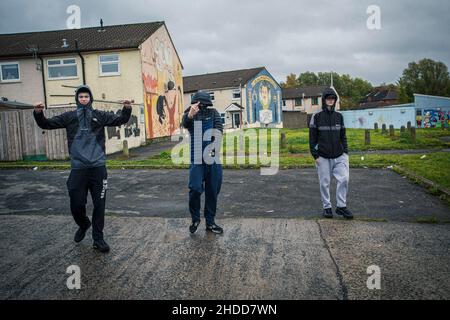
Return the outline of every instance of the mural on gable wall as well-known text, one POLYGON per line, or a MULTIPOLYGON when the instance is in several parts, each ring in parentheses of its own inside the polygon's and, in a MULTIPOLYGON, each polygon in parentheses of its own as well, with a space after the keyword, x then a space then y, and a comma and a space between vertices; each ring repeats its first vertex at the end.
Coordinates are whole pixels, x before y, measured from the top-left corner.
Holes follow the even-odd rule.
POLYGON ((175 134, 179 128, 181 112, 183 111, 182 98, 182 68, 167 32, 165 28, 161 28, 142 44, 141 54, 142 58, 142 76, 144 85, 145 109, 145 117, 147 133, 147 139, 168 136, 175 134))
POLYGON ((263 71, 250 82, 247 85, 247 123, 253 123, 261 121, 264 122, 265 120, 269 123, 277 123, 281 122, 281 116, 280 112, 281 108, 281 89, 269 74, 263 71))

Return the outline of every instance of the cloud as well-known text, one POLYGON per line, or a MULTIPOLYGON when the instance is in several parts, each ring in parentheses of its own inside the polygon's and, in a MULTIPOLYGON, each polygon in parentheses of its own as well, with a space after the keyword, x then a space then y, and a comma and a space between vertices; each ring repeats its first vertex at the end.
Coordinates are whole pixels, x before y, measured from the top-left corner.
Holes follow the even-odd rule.
POLYGON ((74 4, 81 6, 82 27, 97 25, 102 17, 106 25, 161 20, 165 20, 185 67, 184 75, 265 66, 280 81, 285 80, 286 75, 292 72, 298 74, 305 71, 334 71, 364 78, 375 84, 383 82, 395 82, 409 62, 426 57, 441 61, 450 66, 450 43, 448 39, 450 4, 447 0, 435 0, 431 3, 418 0, 399 0, 395 1, 381 0, 325 0, 313 1, 281 0, 277 2, 265 0, 208 0, 186 1, 182 0, 164 1, 124 0, 76 1, 40 1, 38 7, 31 1, 3 0, 0 5, 0 27, 3 33, 58 29, 65 28, 67 6, 74 4), (367 30, 367 6, 377 4, 381 9, 381 30, 367 30))

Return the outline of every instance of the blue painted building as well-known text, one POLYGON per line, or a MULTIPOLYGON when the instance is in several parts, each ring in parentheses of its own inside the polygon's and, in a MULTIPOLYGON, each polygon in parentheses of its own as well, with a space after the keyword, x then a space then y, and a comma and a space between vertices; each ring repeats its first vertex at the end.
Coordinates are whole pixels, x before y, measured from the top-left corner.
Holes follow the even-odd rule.
POLYGON ((236 70, 191 76, 187 76, 183 78, 185 101, 190 101, 190 96, 199 90, 209 92, 215 108, 216 108, 221 115, 225 129, 230 129, 256 127, 282 127, 282 94, 281 87, 264 66, 258 68, 236 70))
POLYGON ((245 86, 246 94, 246 104, 245 104, 247 120, 248 124, 253 124, 273 126, 279 126, 282 122, 282 95, 281 87, 265 68, 247 82, 245 86))
POLYGON ((406 126, 409 121, 413 127, 421 128, 446 127, 450 127, 450 98, 418 94, 414 94, 414 103, 395 105, 377 108, 341 111, 344 117, 344 123, 347 128, 373 128, 376 122, 380 128, 385 123, 387 127, 392 124, 396 129, 402 126, 406 126))

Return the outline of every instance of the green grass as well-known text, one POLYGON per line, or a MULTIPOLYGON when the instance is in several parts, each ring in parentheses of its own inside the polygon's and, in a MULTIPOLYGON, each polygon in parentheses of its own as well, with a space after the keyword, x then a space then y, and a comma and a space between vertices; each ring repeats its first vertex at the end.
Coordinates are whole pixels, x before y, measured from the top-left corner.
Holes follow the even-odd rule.
MULTIPOLYGON (((365 146, 365 129, 346 129, 349 150, 354 151, 383 150, 396 150, 419 149, 450 148, 450 143, 441 140, 440 137, 449 136, 450 134, 448 130, 437 129, 416 129, 416 141, 414 142, 408 133, 401 133, 400 130, 395 130, 395 136, 391 137, 387 134, 381 134, 381 129, 377 132, 371 129, 371 145, 365 146)), ((281 149, 281 153, 305 153, 309 152, 309 129, 281 129, 286 135, 286 148, 281 149)))

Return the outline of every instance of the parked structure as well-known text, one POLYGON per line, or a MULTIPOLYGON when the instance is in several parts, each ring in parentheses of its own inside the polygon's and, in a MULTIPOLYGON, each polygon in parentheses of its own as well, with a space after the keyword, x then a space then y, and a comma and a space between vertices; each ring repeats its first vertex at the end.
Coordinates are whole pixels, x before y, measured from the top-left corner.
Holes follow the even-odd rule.
POLYGON ((386 126, 393 125, 396 129, 402 126, 406 127, 409 122, 418 128, 429 128, 450 127, 450 97, 444 97, 419 94, 414 94, 414 103, 395 105, 378 108, 362 109, 345 111, 341 111, 344 117, 345 127, 352 128, 374 128, 375 122, 381 127, 384 123, 386 126))

